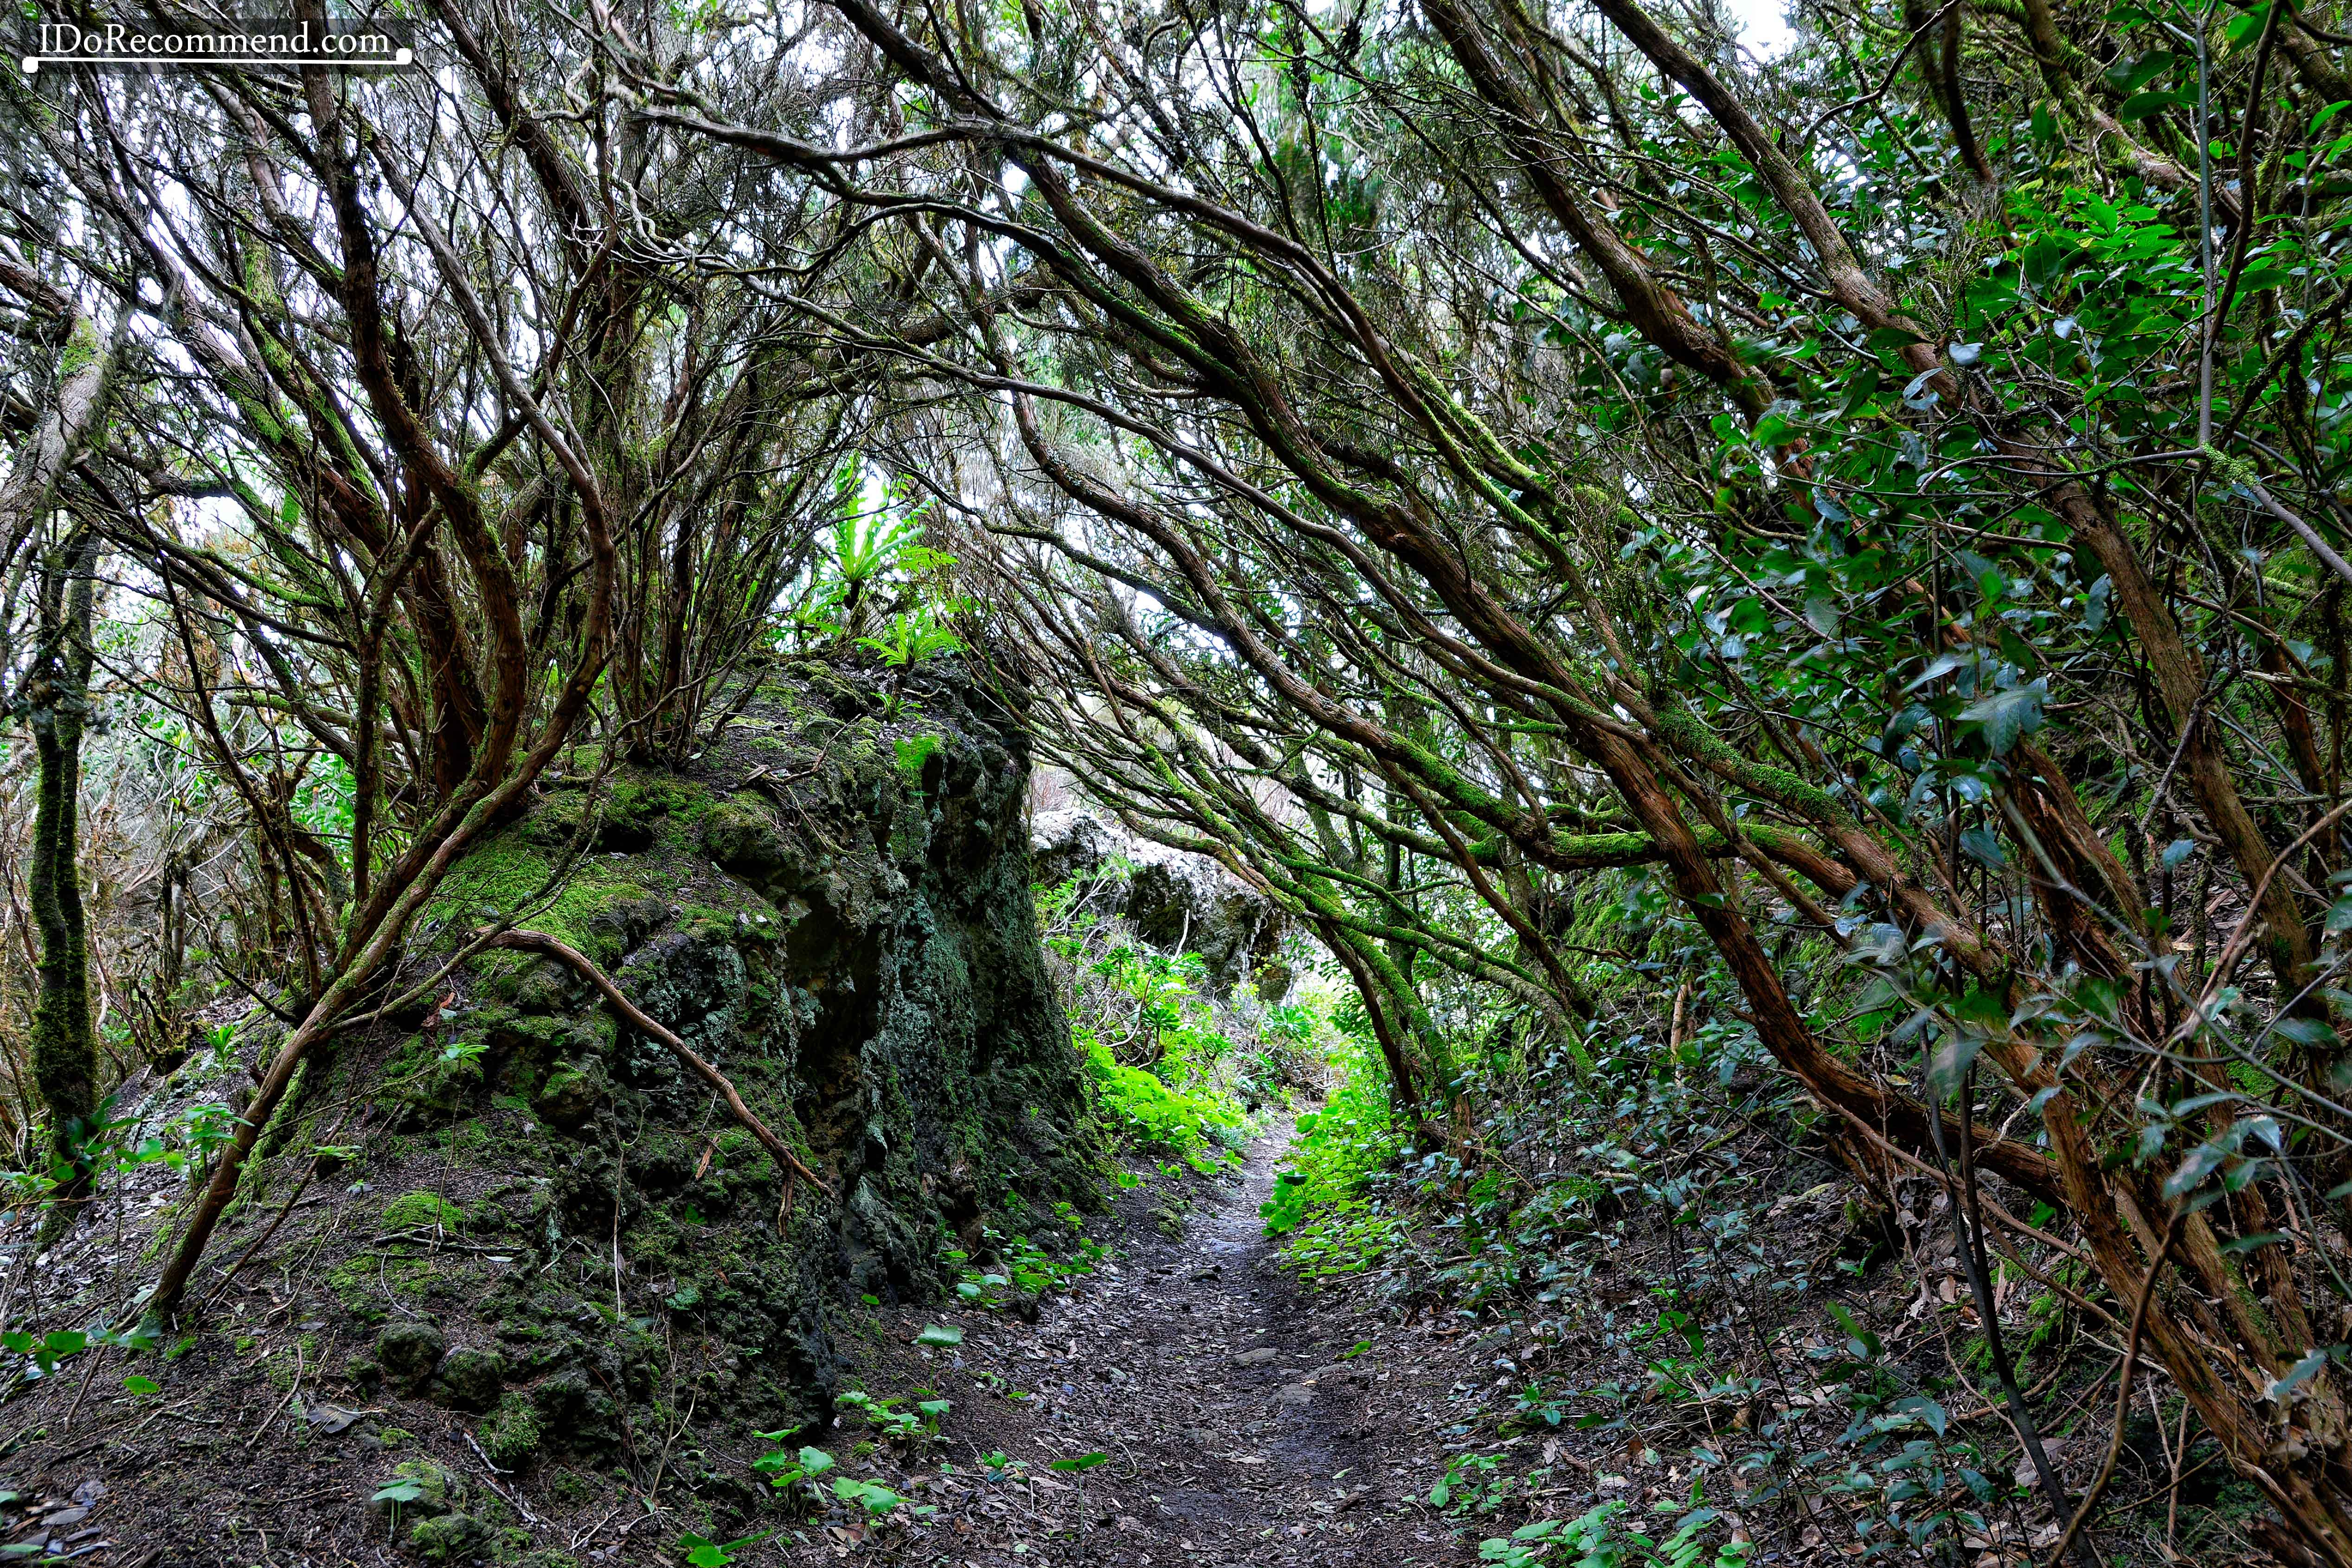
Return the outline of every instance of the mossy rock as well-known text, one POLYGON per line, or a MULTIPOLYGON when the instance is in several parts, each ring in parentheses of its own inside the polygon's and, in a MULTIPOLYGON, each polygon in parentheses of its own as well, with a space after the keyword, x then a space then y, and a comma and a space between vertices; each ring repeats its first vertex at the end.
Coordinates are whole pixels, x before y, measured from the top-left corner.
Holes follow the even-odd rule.
MULTIPOLYGON (((785 1236, 772 1224, 784 1184, 773 1165, 659 1044, 626 1027, 564 966, 520 952, 485 952, 457 973, 450 1015, 398 1052, 412 1111, 394 1154, 465 1173, 467 1240, 498 1239, 499 1260, 460 1247, 330 1263, 330 1286, 355 1317, 430 1309, 461 1346, 498 1344, 499 1377, 471 1375, 464 1355, 382 1359, 386 1388, 478 1411, 476 1436, 502 1468, 528 1461, 554 1486, 561 1462, 600 1460, 662 1390, 663 1333, 706 1341, 699 1419, 776 1429, 824 1418, 845 1367, 843 1340, 864 1333, 856 1296, 929 1300, 951 1285, 939 1260, 942 1237, 979 1236, 988 1207, 1007 1193, 1093 1208, 1094 1142, 1077 1058, 1041 955, 1028 875, 1023 746, 1016 733, 931 673, 908 683, 921 714, 882 724, 870 675, 851 669, 757 719, 788 742, 783 760, 726 740, 680 778, 625 767, 612 778, 613 819, 644 848, 583 858, 551 896, 544 892, 592 795, 560 784, 454 866, 420 930, 428 955, 445 959, 484 914, 529 908, 525 922, 589 953, 635 1004, 720 1065, 781 1133, 834 1176, 841 1205, 803 1205, 785 1236), (574 1236, 618 1245, 630 1261, 620 1303, 546 1264, 574 1236), (478 1056, 445 1065, 450 1039, 481 1042, 478 1056), (771 784, 743 787, 762 764, 771 784)), ((435 1184, 420 1163, 383 1191, 435 1184)), ((419 1205, 410 1233, 448 1220, 419 1205)))
POLYGON ((419 1521, 409 1533, 408 1547, 429 1563, 443 1564, 467 1563, 488 1556, 496 1535, 489 1526, 467 1513, 451 1512, 419 1521))
POLYGON ((550 1072, 532 1098, 533 1108, 542 1119, 553 1126, 568 1129, 579 1126, 607 1099, 607 1087, 600 1068, 593 1064, 582 1065, 561 1061, 550 1072))
POLYGON ((385 1075, 396 1087, 388 1091, 386 1100, 401 1111, 400 1128, 412 1131, 444 1125, 463 1116, 476 1100, 485 1082, 479 1041, 458 1037, 446 1046, 431 1037, 419 1035, 409 1039, 387 1065, 385 1075))
POLYGON ((394 1232, 440 1231, 453 1236, 462 1232, 467 1220, 464 1209, 432 1192, 413 1191, 398 1196, 386 1205, 383 1215, 384 1229, 394 1232))
POLYGON ((468 1494, 464 1479, 445 1467, 430 1459, 414 1459, 396 1464, 388 1481, 377 1489, 369 1505, 373 1510, 382 1514, 396 1513, 402 1519, 428 1519, 448 1514, 463 1507, 468 1494))
POLYGON ((449 1352, 440 1363, 436 1391, 441 1401, 461 1410, 487 1410, 499 1399, 507 1373, 506 1360, 498 1351, 470 1348, 449 1352))
POLYGON ((552 1444, 576 1450, 595 1450, 609 1447, 620 1441, 619 1410, 614 1400, 577 1368, 564 1370, 541 1382, 530 1392, 531 1404, 544 1437, 552 1444))
POLYGON ((477 1428, 477 1439, 491 1462, 506 1469, 519 1468, 540 1449, 544 1433, 530 1398, 519 1393, 509 1393, 501 1397, 495 1411, 477 1428))
POLYGON ((773 809, 760 795, 745 790, 713 803, 702 818, 700 835, 705 854, 730 873, 765 889, 794 880, 801 856, 783 834, 773 809))
POLYGON ((374 1358, 386 1375, 400 1384, 415 1385, 430 1377, 442 1360, 446 1344, 440 1331, 428 1323, 401 1322, 388 1326, 378 1335, 374 1358))

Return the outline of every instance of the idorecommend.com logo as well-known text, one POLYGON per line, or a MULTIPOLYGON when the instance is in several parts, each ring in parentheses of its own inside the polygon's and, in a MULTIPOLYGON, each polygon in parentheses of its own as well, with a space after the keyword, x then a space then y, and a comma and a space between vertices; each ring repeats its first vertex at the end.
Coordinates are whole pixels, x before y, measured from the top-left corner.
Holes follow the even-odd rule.
POLYGON ((412 25, 397 20, 324 21, 272 18, 178 24, 146 21, 23 22, 20 31, 19 68, 29 76, 48 66, 120 69, 190 67, 252 68, 315 66, 346 68, 406 68, 415 61, 412 25))

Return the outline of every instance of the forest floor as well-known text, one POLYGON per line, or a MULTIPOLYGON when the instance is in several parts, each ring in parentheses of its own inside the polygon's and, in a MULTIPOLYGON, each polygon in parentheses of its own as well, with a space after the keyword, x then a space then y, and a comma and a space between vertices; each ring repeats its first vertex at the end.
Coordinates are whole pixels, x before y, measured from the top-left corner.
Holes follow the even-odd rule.
MULTIPOLYGON (((263 1279, 182 1363, 172 1395, 112 1392, 124 1366, 96 1362, 26 1392, 0 1448, 0 1553, 121 1568, 397 1568, 421 1559, 369 1505, 404 1461, 424 1457, 508 1509, 495 1557, 509 1568, 698 1568, 718 1560, 695 1539, 751 1502, 764 1533, 732 1545, 738 1568, 866 1563, 944 1568, 1109 1564, 1121 1568, 1432 1568, 1480 1562, 1480 1543, 1531 1519, 1570 1519, 1622 1502, 1630 1526, 1690 1499, 1698 1458, 1723 1529, 1761 1536, 1750 1562, 1785 1565, 1844 1560, 1859 1548, 1832 1504, 1741 1519, 1754 1483, 1723 1459, 1747 1429, 1744 1410, 1642 1401, 1606 1424, 1529 1422, 1522 1390, 1642 1385, 1642 1350, 1610 1321, 1640 1318, 1673 1263, 1662 1246, 1628 1246, 1580 1285, 1575 1331, 1557 1341, 1451 1310, 1401 1310, 1361 1275, 1304 1286, 1260 1219, 1292 1129, 1277 1121, 1219 1176, 1139 1165, 1093 1232, 1110 1251, 1024 1316, 965 1303, 855 1308, 836 1326, 853 1388, 877 1401, 950 1403, 936 1433, 890 1433, 853 1409, 787 1443, 822 1446, 835 1466, 782 1530, 752 1461, 771 1447, 681 1417, 661 1444, 604 1471, 577 1455, 492 1472, 466 1415, 387 1392, 365 1411, 317 1401, 303 1373, 337 1355, 309 1282, 263 1279), (903 1500, 875 1520, 836 1487, 875 1484, 903 1500), (1430 1501, 1447 1479, 1450 1509, 1430 1501)), ((1780 1173, 1759 1243, 1778 1258, 1838 1245, 1839 1185, 1800 1161, 1780 1173)), ((1937 1289, 1892 1267, 1850 1294, 1857 1313, 1887 1324, 1960 1311, 1953 1262, 1923 1253, 1937 1289)), ((1975 1568, 2011 1568, 2046 1556, 2056 1529, 2022 1516, 2011 1495, 1958 1559, 1975 1568)), ((2165 1528, 2164 1473, 2137 1460, 2103 1542, 2110 1548, 2165 1528)), ((2071 1486, 2084 1485, 2105 1446, 2097 1422, 2051 1441, 2071 1486)), ((1801 1314, 1761 1331, 1789 1350, 1788 1376, 1831 1342, 1801 1314)), ((2113 1561, 2244 1562, 2210 1533, 2186 1556, 2138 1549, 2113 1561)), ((92 1271, 122 1242, 96 1229, 53 1267, 92 1271)), ((1933 1327, 1912 1334, 1920 1379, 1948 1361, 1933 1327)), ((1848 1417, 1833 1405, 1809 1430, 1826 1443, 1848 1417)), ((1992 1414, 1979 1389, 1955 1425, 1992 1414)), ((2104 1391, 2091 1377, 2075 1416, 2104 1391)))
POLYGON ((930 1384, 956 1405, 943 1429, 948 1472, 910 1481, 934 1512, 917 1531, 887 1528, 868 1543, 840 1524, 816 1531, 788 1561, 814 1563, 863 1543, 888 1561, 1001 1568, 1044 1563, 1135 1565, 1428 1564, 1475 1562, 1476 1539, 1428 1506, 1448 1395, 1484 1383, 1504 1348, 1450 1326, 1399 1325, 1340 1291, 1310 1295, 1284 1269, 1258 1216, 1290 1131, 1283 1123, 1251 1143, 1242 1170, 1208 1182, 1185 1181, 1196 1205, 1178 1240, 1164 1239, 1143 1216, 1144 1194, 1121 1205, 1123 1229, 1111 1262, 1042 1310, 1035 1323, 965 1312, 960 1358, 930 1384), (1055 1473, 1051 1463, 1103 1454, 1090 1471, 1055 1473))
MULTIPOLYGON (((966 1304, 889 1306, 841 1326, 854 1387, 877 1400, 950 1402, 937 1434, 890 1436, 854 1411, 791 1441, 821 1445, 835 1462, 801 1518, 734 1548, 738 1568, 866 1563, 962 1568, 1108 1564, 1119 1568, 1427 1567, 1479 1563, 1481 1542, 1531 1518, 1570 1519, 1614 1501, 1637 1521, 1692 1492, 1692 1456, 1721 1441, 1706 1411, 1649 1405, 1592 1431, 1512 1419, 1516 1395, 1532 1382, 1591 1388, 1640 1374, 1621 1336, 1592 1331, 1551 1342, 1455 1312, 1400 1312, 1360 1276, 1304 1287, 1259 1219, 1291 1131, 1277 1121, 1217 1177, 1142 1166, 1094 1230, 1109 1253, 1024 1317, 966 1304), (879 1484, 906 1500, 875 1521, 835 1489, 838 1482, 879 1484), (1451 1462, 1458 1468, 1448 1510, 1429 1500, 1451 1462), (923 1344, 933 1324, 961 1332, 953 1349, 923 1344)), ((721 1529, 711 1502, 768 1490, 751 1467, 763 1447, 682 1425, 653 1457, 605 1474, 553 1460, 499 1480, 457 1412, 392 1395, 364 1414, 314 1401, 300 1384, 305 1288, 289 1287, 265 1314, 227 1325, 180 1365, 212 1369, 175 1399, 109 1393, 121 1366, 52 1379, 28 1395, 0 1450, 0 1552, 115 1568, 393 1568, 419 1561, 368 1507, 401 1459, 422 1455, 514 1506, 495 1556, 510 1568, 690 1568, 714 1561, 690 1532, 721 1529), (698 1470, 734 1478, 711 1494, 681 1477, 694 1454, 698 1470)), ((1740 1520, 1748 1483, 1713 1459, 1707 1484, 1725 1527, 1760 1533, 1755 1564, 1841 1561, 1857 1548, 1825 1506, 1797 1521, 1740 1520)), ((1836 1185, 1826 1182, 1776 1202, 1767 1246, 1789 1253, 1834 1237, 1836 1185)), ((2031 1529, 2011 1500, 1959 1562, 2005 1568, 2046 1555, 2053 1528, 2031 1529)), ((1594 1313, 1645 1299, 1671 1264, 1662 1254, 1630 1247, 1586 1289, 1594 1313)), ((1866 1315, 1898 1321, 1908 1277, 1885 1268, 1866 1315)), ((2084 1484, 2097 1445, 2082 1436, 2053 1442, 2073 1485, 2084 1484)), ((2122 1561, 2242 1562, 2241 1553, 2210 1540, 2184 1558, 2149 1550, 2122 1561)), ((2164 1504, 2160 1474, 2137 1477, 2126 1513, 2164 1504)))

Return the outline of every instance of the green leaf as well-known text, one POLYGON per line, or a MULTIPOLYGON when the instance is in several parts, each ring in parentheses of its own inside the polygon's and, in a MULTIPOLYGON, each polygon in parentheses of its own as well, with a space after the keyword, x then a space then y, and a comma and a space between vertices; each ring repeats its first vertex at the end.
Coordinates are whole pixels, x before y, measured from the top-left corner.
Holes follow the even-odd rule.
POLYGON ((2254 1251, 2265 1247, 2285 1242, 2288 1238, 2283 1232, 2265 1232, 2234 1238, 2221 1245, 2218 1251, 2225 1256, 2254 1251))
POLYGON ((2045 680, 2039 679, 2029 684, 1993 693, 1964 709, 1958 716, 1962 721, 1979 725, 1989 750, 1996 756, 2006 755, 2021 738, 2040 729, 2042 719, 2042 705, 2047 697, 2045 680))
POLYGON ((1882 1352, 1882 1342, 1876 1335, 1859 1322, 1844 1305, 1833 1299, 1824 1299, 1824 1308, 1848 1335, 1860 1354, 1874 1357, 1882 1352))
POLYGON ((1924 1395, 1913 1395, 1896 1401, 1895 1406, 1896 1410, 1916 1415, 1940 1438, 1945 1435, 1948 1421, 1948 1412, 1937 1401, 1924 1395))
POLYGON ((2162 1193, 2168 1198, 2176 1198, 2200 1186, 2228 1157, 2229 1151, 2220 1145, 2219 1141, 2209 1141, 2194 1147, 2184 1156, 2180 1165, 2163 1184, 2162 1193))
POLYGON ((1108 1457, 1106 1453, 1097 1451, 1070 1458, 1055 1458, 1050 1462, 1050 1468, 1057 1471, 1071 1472, 1081 1472, 1094 1468, 1105 1462, 1108 1457))
POLYGON ((2328 1356, 2325 1348, 2311 1352, 2268 1385, 2266 1392, 2268 1398, 2284 1402, 2295 1388, 2319 1372, 2327 1363, 2328 1356))
POLYGON ((2109 81, 2118 92, 2128 95, 2137 92, 2174 64, 2176 57, 2167 50, 2157 50, 2140 58, 2122 57, 2107 68, 2105 74, 2109 81))
POLYGON ((2323 1048, 2335 1045, 2337 1033, 2330 1025, 2321 1019, 2296 1017, 2282 1017, 2272 1026, 2275 1032, 2306 1047, 2323 1048))
POLYGON ((928 1324, 919 1333, 913 1342, 918 1345, 934 1348, 950 1348, 960 1346, 964 1336, 961 1328, 950 1325, 928 1324))
POLYGON ((1939 1103, 1958 1090, 1962 1078, 1986 1042, 1987 1037, 1974 1030, 1963 1028, 1951 1028, 1944 1031, 1931 1056, 1927 1076, 1931 1098, 1939 1103))
POLYGON ((2006 866, 2005 853, 1997 835, 1989 827, 1978 826, 1964 830, 1959 836, 1959 847, 1964 854, 1990 868, 2000 869, 2006 866))
POLYGON ((153 1380, 139 1374, 129 1374, 122 1379, 123 1385, 127 1391, 135 1395, 151 1395, 161 1393, 161 1385, 153 1380))
POLYGON ((870 1514, 877 1517, 887 1513, 898 1506, 903 1500, 898 1493, 878 1484, 844 1477, 834 1483, 835 1495, 841 1500, 857 1502, 870 1514))

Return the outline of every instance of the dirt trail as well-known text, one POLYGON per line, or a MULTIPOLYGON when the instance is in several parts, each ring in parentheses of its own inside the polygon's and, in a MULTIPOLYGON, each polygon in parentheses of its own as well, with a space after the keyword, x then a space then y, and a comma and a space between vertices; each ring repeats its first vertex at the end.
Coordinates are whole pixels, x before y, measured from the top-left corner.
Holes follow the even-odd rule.
POLYGON ((1255 1142, 1241 1177, 1199 1186, 1181 1240, 1168 1242, 1146 1226, 1131 1226, 1117 1263, 1043 1310, 1035 1326, 992 1321, 967 1332, 950 1435, 959 1477, 939 1485, 940 1514, 926 1541, 907 1542, 906 1559, 998 1568, 1018 1563, 1306 1564, 1450 1561, 1457 1551, 1421 1510, 1402 1500, 1412 1485, 1389 1449, 1412 1440, 1411 1419, 1382 1418, 1413 1378, 1375 1346, 1347 1354, 1378 1332, 1353 1321, 1342 1302, 1314 1303, 1277 1267, 1258 1217, 1289 1130, 1283 1125, 1255 1142), (1085 1477, 1087 1524, 1083 1552, 1076 1531, 1076 1494, 1048 1461, 1093 1452, 1108 1458, 1085 1477), (1029 1482, 957 1485, 992 1446, 1031 1467, 1029 1482), (1032 1392, 1029 1399, 1007 1400, 992 1386, 1032 1392))

